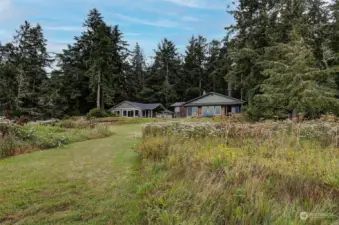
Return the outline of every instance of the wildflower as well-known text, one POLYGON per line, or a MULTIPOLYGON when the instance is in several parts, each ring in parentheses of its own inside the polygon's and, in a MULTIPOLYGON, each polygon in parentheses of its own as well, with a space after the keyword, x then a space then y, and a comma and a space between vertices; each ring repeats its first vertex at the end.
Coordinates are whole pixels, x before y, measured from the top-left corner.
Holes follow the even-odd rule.
POLYGON ((222 157, 222 155, 219 154, 218 157, 220 160, 222 157))

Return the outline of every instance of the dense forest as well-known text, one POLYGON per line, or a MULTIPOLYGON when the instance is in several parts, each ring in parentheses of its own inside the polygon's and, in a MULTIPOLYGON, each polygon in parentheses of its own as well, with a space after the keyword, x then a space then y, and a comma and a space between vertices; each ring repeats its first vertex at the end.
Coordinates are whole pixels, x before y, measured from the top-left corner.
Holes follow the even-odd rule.
POLYGON ((25 114, 35 118, 49 118, 84 114, 93 108, 103 108, 107 109, 124 100, 147 102, 162 102, 166 107, 177 101, 186 101, 207 92, 214 91, 248 101, 245 111, 254 119, 280 117, 292 112, 303 113, 313 117, 328 113, 339 114, 338 88, 339 84, 339 0, 330 2, 319 0, 241 0, 225 8, 234 18, 234 25, 225 28, 225 36, 223 40, 208 40, 202 36, 192 36, 188 42, 184 55, 179 52, 174 42, 166 38, 160 41, 154 52, 154 61, 150 64, 138 43, 131 51, 118 25, 111 25, 106 23, 103 16, 97 9, 91 9, 83 25, 86 30, 74 38, 75 42, 55 56, 46 51, 47 41, 44 37, 43 28, 39 24, 33 25, 26 21, 16 31, 11 42, 0 45, 0 114, 9 110, 18 114, 25 114), (56 65, 50 74, 46 69, 52 65, 56 65))

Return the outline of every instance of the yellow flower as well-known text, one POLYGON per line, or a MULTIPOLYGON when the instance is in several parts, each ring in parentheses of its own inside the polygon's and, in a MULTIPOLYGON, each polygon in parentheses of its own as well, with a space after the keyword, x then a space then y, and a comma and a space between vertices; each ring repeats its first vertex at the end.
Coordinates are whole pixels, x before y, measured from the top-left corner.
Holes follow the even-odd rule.
POLYGON ((222 155, 219 154, 218 157, 220 160, 222 157, 222 155))

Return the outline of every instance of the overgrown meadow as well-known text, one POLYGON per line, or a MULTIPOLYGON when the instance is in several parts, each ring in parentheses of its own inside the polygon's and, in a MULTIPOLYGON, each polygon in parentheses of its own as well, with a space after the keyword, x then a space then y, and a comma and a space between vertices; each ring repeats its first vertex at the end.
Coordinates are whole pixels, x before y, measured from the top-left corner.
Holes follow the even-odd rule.
POLYGON ((142 158, 145 183, 138 188, 138 193, 143 199, 141 207, 142 213, 142 223, 157 224, 331 224, 339 220, 339 151, 339 124, 333 122, 311 121, 302 123, 282 122, 241 123, 225 120, 217 123, 200 122, 168 122, 147 124, 143 127, 142 142, 134 148, 142 158), (321 218, 309 215, 323 214, 321 218), (303 211, 305 215, 302 220, 300 215, 303 211))
POLYGON ((54 125, 42 125, 38 123, 34 124, 28 124, 21 126, 9 123, 0 123, 0 158, 2 158, 27 153, 38 150, 61 147, 70 143, 106 137, 107 137, 113 134, 106 125, 97 125, 90 121, 80 118, 73 120, 66 120, 54 125))

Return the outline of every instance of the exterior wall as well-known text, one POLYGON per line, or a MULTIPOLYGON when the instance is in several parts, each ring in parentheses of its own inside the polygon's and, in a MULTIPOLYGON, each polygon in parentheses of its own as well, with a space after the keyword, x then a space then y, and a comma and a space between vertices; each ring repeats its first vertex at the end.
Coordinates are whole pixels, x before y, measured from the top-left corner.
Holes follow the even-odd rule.
POLYGON ((156 117, 159 118, 173 118, 173 115, 170 113, 156 113, 156 117))
POLYGON ((179 109, 179 112, 175 112, 174 117, 177 118, 186 118, 187 116, 187 109, 185 107, 181 106, 182 107, 175 107, 179 109))
MULTIPOLYGON (((232 113, 232 107, 239 107, 240 111, 242 106, 238 104, 236 105, 227 105, 221 106, 221 111, 220 115, 213 114, 215 115, 212 116, 221 116, 225 115, 227 116, 233 114, 239 114, 237 113, 232 113)), ((198 108, 197 115, 195 116, 200 117, 204 116, 203 107, 204 106, 194 106, 198 108)), ((214 107, 219 106, 221 105, 217 105, 213 106, 211 106, 209 107, 214 107)), ((187 107, 186 109, 188 112, 188 108, 192 108, 193 106, 192 107, 187 107)), ((190 117, 187 112, 186 115, 188 117, 190 117)))
POLYGON ((227 113, 227 106, 221 106, 221 115, 226 115, 227 113))

